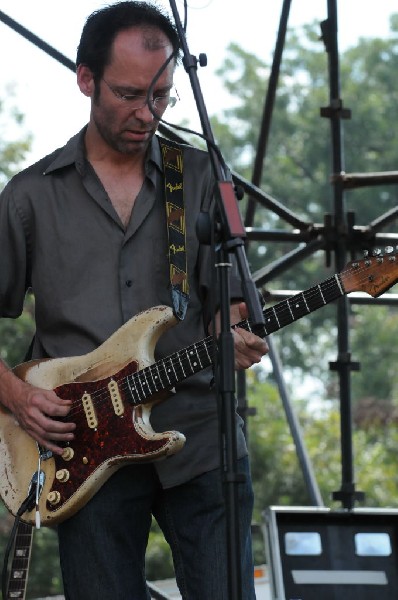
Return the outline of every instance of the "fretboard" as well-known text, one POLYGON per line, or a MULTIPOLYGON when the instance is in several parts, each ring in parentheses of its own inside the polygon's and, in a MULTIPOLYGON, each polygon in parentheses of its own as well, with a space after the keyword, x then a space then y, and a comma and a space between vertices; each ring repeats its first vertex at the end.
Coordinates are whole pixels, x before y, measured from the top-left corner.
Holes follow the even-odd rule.
MULTIPOLYGON (((155 393, 165 390, 170 390, 178 383, 209 366, 213 363, 213 338, 210 336, 157 362, 127 377, 126 381, 130 397, 130 401, 134 404, 140 404, 150 400, 155 393)), ((338 275, 334 275, 320 284, 312 287, 307 290, 264 310, 264 325, 257 325, 252 327, 249 321, 243 321, 233 326, 252 331, 262 338, 313 312, 344 295, 345 293, 338 275)))
POLYGON ((292 323, 343 296, 345 293, 340 280, 339 275, 334 275, 323 282, 289 298, 269 308, 265 309, 264 314, 264 325, 258 325, 252 328, 248 321, 238 324, 237 326, 254 331, 259 337, 264 337, 292 323))
POLYGON ((33 535, 33 530, 32 526, 21 521, 19 521, 15 538, 14 553, 10 571, 7 596, 6 600, 17 599, 25 599, 29 567, 33 535))

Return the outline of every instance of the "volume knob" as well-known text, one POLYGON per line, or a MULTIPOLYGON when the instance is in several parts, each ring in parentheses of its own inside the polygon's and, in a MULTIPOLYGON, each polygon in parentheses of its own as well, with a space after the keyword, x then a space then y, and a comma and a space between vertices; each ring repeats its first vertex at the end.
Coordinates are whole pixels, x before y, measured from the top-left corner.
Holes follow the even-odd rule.
POLYGON ((61 497, 60 492, 56 491, 52 491, 47 495, 47 499, 50 504, 54 506, 55 505, 59 504, 61 500, 61 497))
POLYGON ((66 469, 61 469, 56 472, 56 479, 61 482, 67 482, 69 479, 69 475, 70 477, 69 471, 66 469))
POLYGON ((70 446, 66 446, 68 447, 65 447, 62 454, 62 458, 66 461, 70 461, 74 456, 74 450, 70 446))

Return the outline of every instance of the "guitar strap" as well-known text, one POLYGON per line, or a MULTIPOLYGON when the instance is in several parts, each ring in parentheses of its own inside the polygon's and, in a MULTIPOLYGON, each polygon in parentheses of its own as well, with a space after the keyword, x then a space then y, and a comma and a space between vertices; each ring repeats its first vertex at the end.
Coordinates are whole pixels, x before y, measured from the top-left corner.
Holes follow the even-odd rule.
POLYGON ((184 320, 189 300, 189 286, 187 272, 186 231, 183 179, 183 153, 180 145, 169 140, 159 137, 163 163, 164 175, 166 213, 168 236, 168 247, 170 278, 173 312, 179 320, 184 320))

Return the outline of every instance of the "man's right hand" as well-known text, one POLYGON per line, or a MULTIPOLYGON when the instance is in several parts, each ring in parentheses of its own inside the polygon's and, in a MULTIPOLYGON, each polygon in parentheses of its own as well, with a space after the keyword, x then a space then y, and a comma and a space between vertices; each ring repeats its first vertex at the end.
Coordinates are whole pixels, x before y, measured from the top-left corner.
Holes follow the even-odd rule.
POLYGON ((59 398, 52 390, 44 390, 33 386, 21 380, 10 370, 1 363, 0 368, 0 402, 12 412, 20 425, 30 436, 47 449, 58 455, 62 455, 64 448, 57 445, 57 442, 70 442, 74 437, 73 431, 77 427, 73 422, 63 421, 71 409, 72 401, 59 398))

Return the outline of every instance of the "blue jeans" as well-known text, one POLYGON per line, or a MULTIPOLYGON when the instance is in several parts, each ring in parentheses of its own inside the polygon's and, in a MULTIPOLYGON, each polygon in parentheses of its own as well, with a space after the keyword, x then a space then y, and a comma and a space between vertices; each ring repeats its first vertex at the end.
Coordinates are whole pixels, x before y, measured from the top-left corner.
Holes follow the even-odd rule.
MULTIPOLYGON (((182 485, 163 490, 153 465, 124 466, 108 480, 91 500, 76 515, 58 526, 61 565, 66 600, 150 600, 145 580, 145 553, 153 513, 171 547, 178 586, 183 600, 228 600, 228 584, 227 545, 224 498, 219 470, 210 471, 182 485)), ((253 506, 253 497, 248 458, 238 460, 238 472, 246 474, 246 482, 238 484, 242 574, 242 600, 255 600, 250 526, 253 506)))

